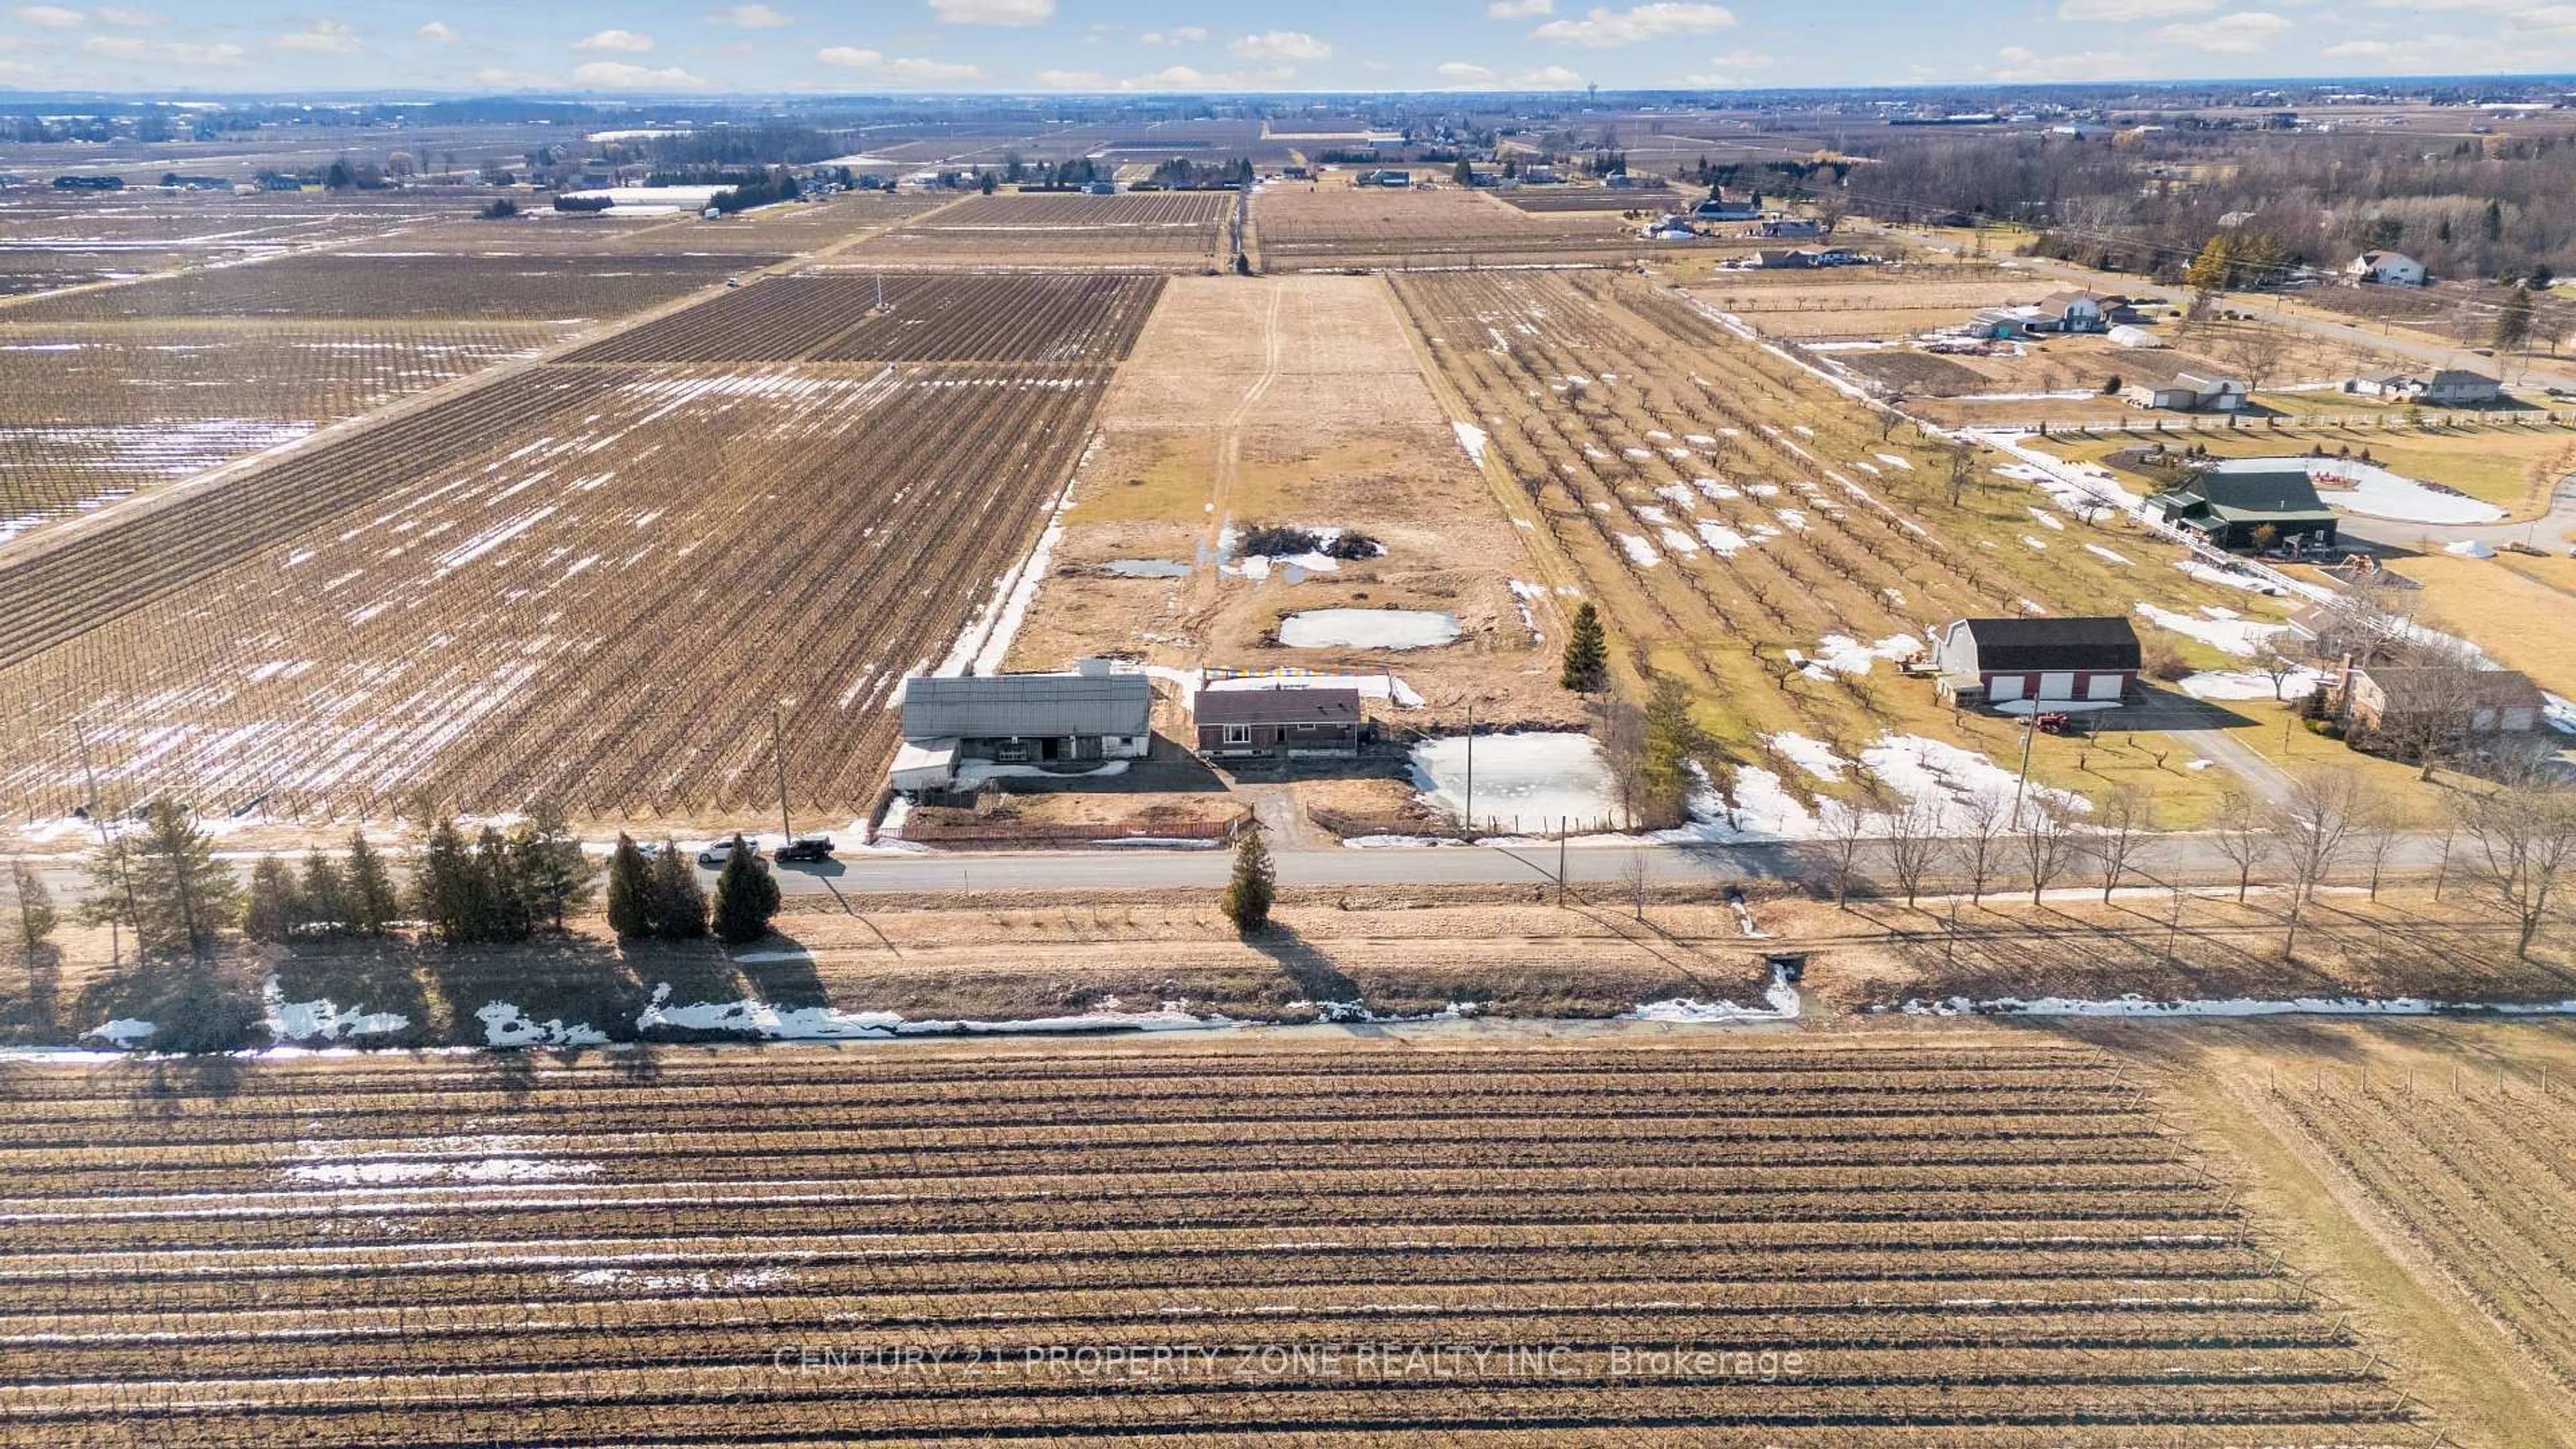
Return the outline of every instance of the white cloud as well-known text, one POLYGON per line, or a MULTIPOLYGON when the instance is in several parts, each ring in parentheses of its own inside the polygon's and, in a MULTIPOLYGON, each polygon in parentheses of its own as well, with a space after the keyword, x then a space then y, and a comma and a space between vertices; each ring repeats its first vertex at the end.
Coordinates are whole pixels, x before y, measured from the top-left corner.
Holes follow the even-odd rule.
POLYGON ((1462 62, 1448 62, 1438 66, 1437 71, 1443 80, 1454 86, 1471 89, 1490 89, 1499 84, 1500 75, 1486 66, 1462 62))
POLYGON ((1079 70, 1049 69, 1039 71, 1034 78, 1038 84, 1054 89, 1085 91, 1106 91, 1114 88, 1116 83, 1106 75, 1095 71, 1079 70))
POLYGON ((752 3, 735 5, 705 17, 708 23, 724 27, 745 30, 766 30, 790 27, 795 23, 792 17, 766 4, 752 3))
POLYGON ((2060 0, 2057 13, 2061 20, 2117 23, 2166 19, 2207 13, 2221 8, 2226 0, 2060 0))
POLYGON ((2294 23, 2285 17, 2268 12, 2248 11, 2229 14, 2206 21, 2167 25, 2149 33, 2153 39, 2169 44, 2184 46, 2211 54, 2249 54, 2262 50, 2283 33, 2294 28, 2294 23))
POLYGON ((340 55, 355 54, 363 48, 356 30, 345 22, 329 19, 321 19, 313 22, 310 29, 276 37, 275 44, 281 49, 298 54, 313 55, 340 55))
POLYGON ((602 89, 656 89, 673 90, 702 89, 708 84, 704 79, 677 67, 655 69, 630 63, 598 61, 578 65, 572 73, 572 80, 577 86, 602 89))
POLYGON ((1248 60, 1277 62, 1321 60, 1332 56, 1332 47, 1310 34, 1298 31, 1275 30, 1256 35, 1247 35, 1228 44, 1229 52, 1248 60))
POLYGON ((1042 25, 1054 19, 1057 0, 929 0, 930 7, 941 23, 1017 27, 1042 25))
POLYGON ((1209 73, 1184 65, 1175 65, 1149 75, 1120 81, 1120 89, 1132 91, 1247 91, 1277 89, 1296 79, 1294 69, 1287 66, 1209 73))
POLYGON ((578 51, 632 53, 646 53, 654 48, 655 43, 651 35, 615 28, 599 31, 575 43, 571 48, 578 51))
POLYGON ((1203 43, 1210 38, 1211 33, 1205 26, 1181 26, 1163 30, 1145 31, 1137 37, 1142 44, 1175 46, 1184 44, 1203 43))
POLYGON ((1597 48, 1619 47, 1675 35, 1706 33, 1736 25, 1736 16, 1723 6, 1703 3, 1675 3, 1665 0, 1618 11, 1596 6, 1581 20, 1558 20, 1542 25, 1532 32, 1534 38, 1597 48))
POLYGON ((487 68, 476 71, 473 78, 478 86, 500 89, 524 89, 540 87, 549 83, 543 77, 499 68, 487 68))
POLYGON ((875 49, 834 45, 818 50, 815 57, 823 63, 838 68, 868 72, 873 79, 896 84, 913 85, 938 85, 985 79, 987 74, 981 67, 922 58, 890 58, 875 49))
POLYGON ((13 77, 26 76, 31 77, 38 74, 38 67, 25 62, 13 61, 0 61, 0 77, 13 77))
POLYGON ((2134 74, 2139 66, 2134 56, 2119 51, 2094 51, 2044 55, 2022 46, 2007 46, 1996 53, 2002 64, 1987 71, 1997 80, 2014 83, 2032 83, 2110 79, 2134 74))
POLYGON ((880 74, 892 81, 930 85, 969 82, 985 79, 988 73, 979 66, 916 57, 888 60, 880 69, 880 74))
POLYGON ((455 28, 442 22, 432 21, 417 28, 413 34, 420 40, 441 44, 453 44, 462 40, 462 33, 455 28))
POLYGON ((1554 13, 1553 0, 1492 0, 1487 6, 1488 17, 1499 19, 1516 19, 1533 18, 1554 13))
POLYGON ((2329 59, 2375 59, 2398 53, 2401 47, 2394 43, 2382 40, 2358 40, 2337 43, 2326 47, 2319 54, 2329 59))
POLYGON ((82 42, 83 52, 103 58, 127 62, 194 68, 224 68, 242 64, 247 57, 242 47, 230 43, 210 45, 175 42, 151 42, 130 37, 90 36, 82 42))
POLYGON ((124 28, 148 28, 168 24, 168 16, 116 6, 100 6, 91 11, 91 17, 100 24, 124 28))
POLYGON ((1511 85, 1514 89, 1531 90, 1551 90, 1580 89, 1586 84, 1585 79, 1572 69, 1559 65, 1550 65, 1520 72, 1511 78, 1511 85))
POLYGON ((67 29, 78 28, 86 23, 86 17, 78 10, 49 5, 31 5, 12 9, 9 13, 12 19, 25 24, 46 28, 67 29))

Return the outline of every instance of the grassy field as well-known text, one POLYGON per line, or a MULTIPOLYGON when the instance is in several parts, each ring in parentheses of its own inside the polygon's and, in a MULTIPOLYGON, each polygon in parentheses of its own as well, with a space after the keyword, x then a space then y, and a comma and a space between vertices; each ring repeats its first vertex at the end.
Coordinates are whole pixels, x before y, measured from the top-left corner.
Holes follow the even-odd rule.
POLYGON ((2404 561, 2397 571, 2423 585, 2423 611, 2428 619, 2460 625, 2500 664, 2528 673, 2547 690, 2576 699, 2576 560, 2558 558, 2538 559, 2504 553, 2491 561, 2435 554, 2404 561))
MULTIPOLYGON (((2528 517, 2562 473, 2576 468, 2576 426, 2520 425, 2404 426, 2403 414, 2380 414, 2381 421, 2395 426, 2357 429, 2239 427, 2177 430, 2173 436, 2224 457, 2291 456, 2321 445, 2330 453, 2348 447, 2356 457, 2366 448, 2374 461, 2404 476, 2443 485, 2504 508, 2516 517, 2528 517)), ((2142 444, 2140 436, 2099 435, 2053 437, 2046 446, 2069 459, 2097 462, 2114 452, 2142 444)))

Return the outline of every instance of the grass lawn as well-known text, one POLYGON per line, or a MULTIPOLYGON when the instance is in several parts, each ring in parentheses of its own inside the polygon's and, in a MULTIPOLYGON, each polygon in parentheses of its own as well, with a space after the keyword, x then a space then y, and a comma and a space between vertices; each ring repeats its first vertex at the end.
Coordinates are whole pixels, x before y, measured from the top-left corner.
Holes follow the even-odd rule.
POLYGON ((2546 690, 2576 698, 2576 560, 2505 555, 2489 561, 2438 554, 2404 561, 2397 571, 2424 586, 2423 616, 2469 638, 2500 663, 2528 674, 2546 690))

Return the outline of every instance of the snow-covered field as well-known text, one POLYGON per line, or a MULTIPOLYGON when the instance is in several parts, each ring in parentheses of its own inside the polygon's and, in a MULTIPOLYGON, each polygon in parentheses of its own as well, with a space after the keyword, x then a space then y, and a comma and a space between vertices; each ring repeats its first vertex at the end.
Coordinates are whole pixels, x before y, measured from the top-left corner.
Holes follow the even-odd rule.
MULTIPOLYGON (((1517 821, 1516 829, 1551 830, 1559 820, 1570 820, 1576 829, 1602 824, 1615 827, 1620 819, 1618 793, 1607 762, 1591 736, 1568 732, 1532 732, 1479 736, 1473 742, 1473 815, 1479 820, 1517 821)), ((1469 740, 1463 736, 1430 740, 1413 749, 1411 768, 1415 786, 1428 803, 1457 817, 1467 815, 1469 740)))
POLYGON ((2135 606, 2138 613, 2160 627, 2192 637, 2228 653, 2249 658, 2257 656, 2287 625, 2247 620, 2217 606, 2204 606, 2202 616, 2186 615, 2141 602, 2135 606))

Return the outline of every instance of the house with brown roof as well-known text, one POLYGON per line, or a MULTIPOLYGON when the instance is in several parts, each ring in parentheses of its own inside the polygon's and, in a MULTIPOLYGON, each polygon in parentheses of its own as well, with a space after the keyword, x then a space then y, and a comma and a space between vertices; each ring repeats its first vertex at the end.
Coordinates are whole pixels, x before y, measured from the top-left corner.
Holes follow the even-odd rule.
POLYGON ((2533 733, 2544 721, 2546 700, 2541 690, 2527 675, 2511 670, 2470 670, 2438 666, 2354 666, 2349 669, 2333 703, 2352 734, 2451 735, 2483 736, 2533 733))
POLYGON ((1194 710, 1198 753, 1209 758, 1356 757, 1362 737, 1361 696, 1357 688, 1274 686, 1204 689, 1197 692, 1194 710))

